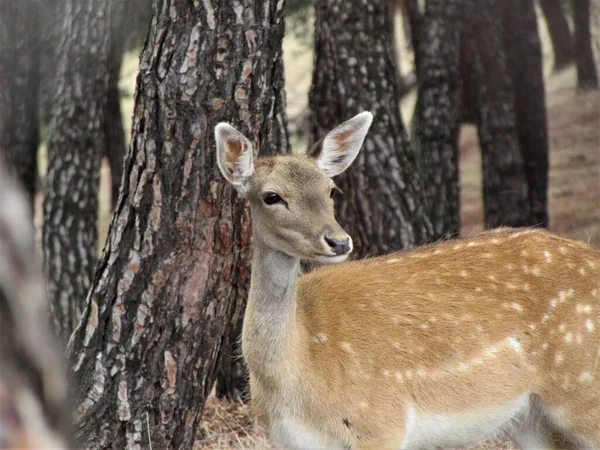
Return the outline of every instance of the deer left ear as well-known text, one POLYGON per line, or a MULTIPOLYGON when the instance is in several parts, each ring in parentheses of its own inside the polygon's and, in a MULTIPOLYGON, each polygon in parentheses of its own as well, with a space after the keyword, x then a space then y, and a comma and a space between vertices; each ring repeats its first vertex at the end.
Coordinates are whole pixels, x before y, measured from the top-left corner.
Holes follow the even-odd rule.
POLYGON ((254 167, 253 162, 254 158, 252 145, 246 137, 232 126, 226 123, 219 123, 215 128, 215 138, 217 153, 217 163, 220 170, 225 179, 231 183, 238 191, 242 195, 245 193, 248 180, 254 173, 254 167))
POLYGON ((357 115, 351 119, 341 124, 327 134, 320 147, 318 155, 311 155, 316 157, 318 167, 329 176, 332 177, 344 172, 352 163, 355 159, 360 149, 373 120, 373 115, 369 112, 364 112, 357 115))

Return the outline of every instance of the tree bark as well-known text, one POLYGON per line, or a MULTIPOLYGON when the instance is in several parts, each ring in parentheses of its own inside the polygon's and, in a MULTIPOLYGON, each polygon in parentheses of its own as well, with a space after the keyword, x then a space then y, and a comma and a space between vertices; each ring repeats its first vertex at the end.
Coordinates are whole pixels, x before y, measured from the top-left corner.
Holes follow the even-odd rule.
POLYGON ((590 0, 572 0, 572 5, 574 17, 575 39, 576 59, 577 63, 578 85, 578 89, 582 91, 592 89, 597 89, 599 85, 591 42, 590 23, 590 0))
POLYGON ((505 46, 507 50, 507 60, 512 81, 519 144, 524 161, 525 175, 528 187, 528 195, 530 214, 530 220, 526 225, 548 227, 548 194, 549 150, 541 44, 537 26, 537 20, 533 1, 507 0, 504 17, 505 23, 505 46))
POLYGON ((39 142, 38 121, 38 91, 40 74, 38 69, 40 58, 40 5, 39 1, 3 0, 0 4, 0 154, 27 192, 32 207, 36 189, 37 169, 37 151, 39 142))
POLYGON ((314 143, 336 125, 362 111, 369 110, 374 113, 374 120, 360 153, 351 167, 337 182, 346 195, 337 205, 337 218, 353 238, 359 256, 377 253, 386 253, 402 248, 415 246, 430 240, 432 235, 431 223, 426 215, 424 195, 415 160, 399 111, 399 93, 396 83, 396 70, 391 46, 389 1, 370 0, 359 6, 357 3, 338 0, 326 0, 316 3, 315 46, 315 58, 312 85, 309 97, 309 104, 312 112, 311 125, 311 139, 314 143))
POLYGON ((156 0, 153 20, 142 56, 136 92, 132 141, 125 160, 123 182, 105 249, 97 268, 84 315, 69 343, 68 355, 73 379, 78 438, 83 445, 94 448, 191 448, 202 406, 215 381, 223 339, 232 329, 231 321, 247 294, 250 232, 249 209, 219 175, 215 163, 213 128, 219 121, 230 121, 263 150, 288 148, 282 100, 281 46, 284 29, 282 2, 194 2, 183 0, 156 0))
POLYGON ((43 248, 53 324, 56 332, 66 341, 79 320, 91 282, 96 256, 99 165, 103 136, 102 129, 105 106, 108 75, 108 57, 110 33, 110 14, 111 2, 103 0, 68 0, 64 5, 63 27, 61 37, 61 58, 58 63, 58 72, 55 82, 55 88, 60 94, 55 96, 52 108, 48 147, 48 169, 46 180, 44 207, 43 248))
POLYGON ((3 205, 0 211, 0 355, 2 366, 0 373, 0 448, 74 448, 69 436, 70 430, 66 402, 66 381, 62 354, 48 326, 47 317, 47 305, 42 275, 34 257, 34 233, 31 217, 31 202, 6 170, 2 161, 0 161, 0 189, 3 205))
POLYGON ((467 21, 464 27, 471 27, 476 38, 475 47, 477 55, 473 58, 478 82, 478 128, 480 144, 482 152, 484 208, 485 224, 487 228, 502 226, 525 226, 533 224, 528 197, 528 188, 525 172, 524 159, 520 149, 512 81, 510 76, 504 44, 504 28, 502 19, 505 7, 503 3, 492 0, 480 0, 468 3, 469 10, 464 15, 467 21))
POLYGON ((427 0, 425 14, 418 20, 421 24, 417 50, 419 63, 417 67, 418 97, 413 118, 411 138, 419 159, 420 172, 423 178, 428 215, 431 220, 433 228, 433 240, 455 236, 460 232, 460 206, 458 176, 458 142, 461 118, 460 110, 461 94, 461 85, 459 63, 462 6, 462 0, 427 0))
POLYGON ((572 62, 574 58, 574 44, 572 35, 560 0, 540 0, 540 5, 545 18, 552 44, 554 55, 554 71, 560 70, 572 62))

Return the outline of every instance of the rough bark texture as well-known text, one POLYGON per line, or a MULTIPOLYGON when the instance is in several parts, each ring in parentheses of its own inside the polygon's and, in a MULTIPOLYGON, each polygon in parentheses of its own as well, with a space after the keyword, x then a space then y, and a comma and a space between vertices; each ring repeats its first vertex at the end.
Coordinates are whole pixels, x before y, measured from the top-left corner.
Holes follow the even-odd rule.
POLYGON ((548 227, 548 192, 549 150, 541 44, 537 26, 537 20, 533 0, 506 0, 504 19, 505 23, 505 45, 514 94, 514 101, 519 142, 524 161, 525 174, 527 183, 530 214, 528 225, 548 227))
POLYGON ((62 56, 58 64, 55 88, 59 94, 55 96, 52 108, 48 147, 48 169, 45 188, 43 241, 44 259, 50 298, 52 320, 56 331, 66 342, 80 317, 91 282, 96 256, 99 164, 102 147, 102 130, 107 88, 111 1, 101 0, 70 0, 65 3, 61 40, 62 56))
POLYGON ((578 79, 578 89, 583 90, 594 89, 598 89, 598 79, 591 42, 590 23, 590 0, 572 0, 572 5, 574 18, 575 38, 575 43, 578 79))
POLYGON ((16 176, 28 194, 32 205, 36 189, 37 167, 37 150, 39 141, 38 124, 38 99, 40 47, 40 3, 35 0, 1 0, 0 5, 0 157, 4 158, 9 168, 16 176))
POLYGON ((156 0, 153 20, 142 56, 136 91, 132 142, 125 160, 123 183, 105 249, 97 268, 83 317, 70 341, 68 353, 76 401, 77 433, 82 445, 93 448, 191 448, 202 406, 215 381, 221 347, 232 326, 231 320, 247 293, 250 228, 248 208, 220 176, 215 163, 213 129, 219 121, 229 121, 264 149, 287 149, 282 87, 281 45, 284 28, 282 2, 190 2, 186 0, 156 0))
POLYGON ((418 173, 414 154, 409 144, 399 111, 399 97, 390 31, 389 0, 369 0, 361 4, 336 0, 325 0, 316 3, 314 72, 309 99, 312 115, 310 128, 312 142, 319 140, 336 125, 362 111, 369 110, 374 113, 374 120, 360 153, 351 168, 336 181, 345 194, 337 206, 337 216, 339 221, 351 235, 359 256, 376 253, 387 253, 401 248, 415 246, 431 239, 431 224, 425 213, 423 188, 418 173))
POLYGON ((540 5, 543 12, 546 23, 551 40, 554 54, 554 71, 560 70, 573 61, 574 57, 574 44, 572 35, 566 18, 564 9, 561 4, 561 0, 540 0, 540 5))
POLYGON ((459 56, 463 0, 427 0, 425 14, 418 20, 420 24, 417 50, 418 56, 417 60, 418 98, 413 118, 411 140, 419 159, 420 172, 422 176, 427 204, 427 211, 433 227, 433 240, 457 235, 460 230, 460 213, 457 146, 460 128, 460 118, 461 86, 459 64, 460 60, 459 56))
POLYGON ((0 373, 0 448, 73 448, 69 436, 69 415, 65 406, 66 386, 63 357, 47 324, 47 305, 41 272, 34 258, 34 232, 31 220, 30 200, 19 188, 0 160, 0 191, 2 195, 2 207, 0 211, 0 358, 2 366, 0 373))
POLYGON ((476 38, 475 43, 477 55, 474 59, 478 83, 478 126, 479 138, 482 151, 485 225, 489 228, 503 225, 510 226, 523 226, 532 224, 524 162, 519 143, 519 139, 514 101, 513 87, 504 46, 504 25, 502 19, 505 6, 503 2, 492 0, 479 0, 475 2, 469 2, 470 9, 465 15, 466 20, 465 27, 471 27, 476 38))

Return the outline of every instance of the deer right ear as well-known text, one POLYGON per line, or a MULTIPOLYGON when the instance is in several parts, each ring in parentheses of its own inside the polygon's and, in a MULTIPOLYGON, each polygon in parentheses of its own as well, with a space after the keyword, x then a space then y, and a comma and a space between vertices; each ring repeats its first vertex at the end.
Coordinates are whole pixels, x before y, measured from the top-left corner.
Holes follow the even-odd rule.
POLYGON ((215 138, 217 154, 217 164, 224 178, 232 184, 240 194, 244 194, 246 190, 248 178, 254 173, 253 154, 252 144, 244 135, 227 123, 219 123, 215 128, 215 138))
POLYGON ((309 156, 315 157, 318 167, 331 177, 338 175, 347 169, 355 159, 362 145, 373 119, 371 112, 362 112, 351 119, 341 124, 328 133, 322 142, 309 152, 309 156))

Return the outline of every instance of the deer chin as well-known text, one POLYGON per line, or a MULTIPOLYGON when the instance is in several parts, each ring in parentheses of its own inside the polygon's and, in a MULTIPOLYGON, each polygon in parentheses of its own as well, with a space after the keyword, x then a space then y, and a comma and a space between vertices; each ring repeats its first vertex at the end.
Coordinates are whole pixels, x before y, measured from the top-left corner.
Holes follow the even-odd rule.
POLYGON ((336 254, 329 256, 330 255, 319 254, 312 257, 311 259, 315 261, 320 263, 331 264, 339 263, 343 262, 349 258, 350 252, 342 255, 334 255, 336 254))

